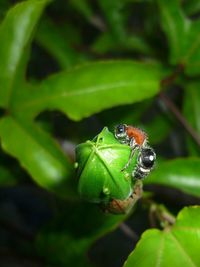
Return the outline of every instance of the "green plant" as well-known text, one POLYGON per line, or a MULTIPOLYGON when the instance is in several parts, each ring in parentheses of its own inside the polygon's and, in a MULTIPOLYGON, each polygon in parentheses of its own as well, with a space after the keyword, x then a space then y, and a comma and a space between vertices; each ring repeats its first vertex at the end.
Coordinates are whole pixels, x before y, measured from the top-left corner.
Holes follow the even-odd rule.
MULTIPOLYGON (((0 16, 2 20, 0 29, 0 136, 2 149, 0 153, 0 176, 1 188, 28 183, 34 188, 43 188, 43 196, 48 205, 52 215, 41 223, 43 227, 38 229, 27 245, 19 240, 15 249, 17 253, 25 253, 29 256, 41 257, 41 266, 96 266, 86 256, 92 245, 101 237, 119 227, 124 230, 124 222, 129 225, 129 237, 134 229, 132 223, 140 210, 149 212, 151 225, 161 229, 151 229, 146 231, 124 264, 125 267, 134 266, 200 266, 200 259, 198 254, 200 225, 199 220, 200 207, 196 206, 180 209, 186 205, 199 203, 200 190, 199 127, 200 80, 199 1, 164 0, 135 1, 77 0, 50 2, 46 0, 28 0, 12 6, 3 18, 3 13, 10 5, 10 1, 2 1, 0 16), (64 143, 57 142, 64 137, 69 141, 71 146, 82 142, 93 137, 106 125, 110 129, 119 122, 140 126, 148 132, 150 141, 156 148, 158 159, 157 167, 145 181, 145 191, 141 205, 129 215, 105 215, 93 204, 84 203, 77 194, 78 183, 70 153, 63 154, 64 143), (174 188, 190 197, 188 201, 183 202, 180 195, 174 197, 174 188), (156 189, 156 185, 162 185, 160 197, 156 189), (166 187, 172 187, 170 193, 165 193, 166 187), (176 200, 173 206, 169 200, 176 200), (162 195, 167 195, 167 202, 162 195), (175 216, 180 211, 175 221, 175 216)), ((115 251, 111 249, 107 253, 113 256, 110 266, 114 266, 115 251)), ((6 216, 2 213, 0 223, 9 228, 9 224, 2 223, 6 216)), ((141 217, 138 223, 143 224, 141 217)), ((118 241, 122 247, 124 242, 118 241)))

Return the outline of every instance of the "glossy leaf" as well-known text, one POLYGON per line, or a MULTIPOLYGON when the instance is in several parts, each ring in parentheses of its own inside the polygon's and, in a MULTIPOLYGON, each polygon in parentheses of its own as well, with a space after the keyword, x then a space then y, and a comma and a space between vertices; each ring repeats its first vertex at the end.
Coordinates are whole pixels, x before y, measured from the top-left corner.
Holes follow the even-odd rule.
POLYGON ((74 120, 79 120, 107 108, 123 104, 138 102, 153 97, 158 93, 160 80, 163 75, 163 71, 159 64, 153 63, 141 63, 129 61, 110 61, 106 62, 98 62, 85 65, 72 69, 68 72, 62 72, 54 75, 42 82, 38 88, 26 92, 17 99, 13 105, 14 111, 26 116, 34 117, 40 112, 46 109, 50 110, 54 109, 58 109, 64 112, 69 117, 74 120))
POLYGON ((68 197, 74 196, 74 193, 71 188, 72 188, 70 177, 72 174, 71 169, 71 165, 66 157, 62 153, 58 146, 48 135, 38 128, 31 123, 25 122, 15 118, 10 117, 6 117, 0 120, 0 131, 1 141, 3 149, 13 156, 17 158, 20 162, 20 163, 29 173, 38 184, 50 190, 54 191, 63 196, 68 197))
MULTIPOLYGON (((189 123, 198 134, 200 134, 200 116, 199 118, 200 110, 200 82, 196 81, 197 82, 192 81, 194 82, 187 83, 184 93, 184 115, 189 123)), ((199 147, 192 138, 188 135, 187 138, 187 143, 189 152, 191 156, 199 156, 200 154, 200 149, 199 147)))
POLYGON ((44 8, 48 2, 48 0, 30 0, 18 4, 10 10, 0 26, 0 59, 0 106, 5 107, 10 103, 15 85, 17 90, 21 86, 17 83, 23 80, 27 58, 27 54, 28 50, 33 34, 36 25, 39 19, 44 8))
POLYGON ((185 70, 187 74, 191 75, 195 75, 200 73, 200 46, 199 33, 200 21, 198 20, 192 21, 188 18, 186 16, 183 12, 182 8, 180 6, 180 1, 176 0, 176 1, 172 0, 168 1, 162 0, 158 0, 159 5, 161 13, 161 21, 163 29, 168 39, 170 51, 170 62, 173 64, 181 64, 185 66, 185 70))
POLYGON ((148 177, 149 178, 145 180, 145 184, 158 184, 173 187, 186 193, 195 196, 200 197, 200 175, 199 177, 200 169, 200 159, 198 158, 176 158, 178 159, 171 160, 161 163, 157 167, 148 177))
POLYGON ((148 230, 143 234, 141 239, 137 245, 135 249, 129 256, 127 260, 124 265, 124 267, 147 267, 145 266, 152 267, 158 266, 161 267, 166 267, 170 266, 177 267, 185 266, 192 267, 196 267, 200 266, 199 248, 197 244, 199 244, 200 240, 200 207, 196 206, 184 208, 178 215, 176 222, 171 228, 167 228, 162 231, 156 229, 148 230))
POLYGON ((113 231, 126 217, 124 216, 109 215, 104 213, 95 205, 81 202, 83 203, 65 204, 65 208, 61 211, 62 216, 43 230, 39 235, 36 241, 36 246, 38 253, 44 257, 48 263, 58 266, 70 266, 85 267, 94 266, 89 261, 87 257, 87 252, 94 241, 109 232, 113 231))

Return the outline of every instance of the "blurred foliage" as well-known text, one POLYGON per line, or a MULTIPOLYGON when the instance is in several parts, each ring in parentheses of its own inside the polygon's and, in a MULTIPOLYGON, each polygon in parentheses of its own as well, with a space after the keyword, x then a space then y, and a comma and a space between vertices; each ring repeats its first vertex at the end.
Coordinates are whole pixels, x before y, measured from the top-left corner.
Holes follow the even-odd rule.
POLYGON ((199 36, 200 22, 200 1, 156 0, 79 0, 59 1, 37 0, 17 1, 3 0, 0 4, 0 136, 1 143, 0 160, 0 266, 7 266, 37 266, 126 266, 199 266, 198 246, 199 242, 199 206, 188 207, 180 211, 184 206, 200 204, 200 188, 199 152, 200 138, 200 92, 200 40, 199 36), (76 145, 95 136, 105 125, 112 131, 117 123, 127 123, 143 128, 149 134, 149 141, 155 148, 158 159, 157 166, 145 183, 145 196, 129 216, 104 215, 94 204, 87 204, 80 201, 77 191, 77 180, 74 170, 74 151, 76 145), (147 230, 133 250, 142 232, 153 226, 160 229, 147 230), (165 207, 160 209, 159 202, 165 207), (109 241, 105 242, 107 233, 109 241))

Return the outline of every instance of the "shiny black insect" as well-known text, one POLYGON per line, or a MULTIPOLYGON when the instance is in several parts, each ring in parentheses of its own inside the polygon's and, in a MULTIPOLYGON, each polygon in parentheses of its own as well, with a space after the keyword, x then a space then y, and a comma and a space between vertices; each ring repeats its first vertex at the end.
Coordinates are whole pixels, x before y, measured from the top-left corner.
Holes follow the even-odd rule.
POLYGON ((132 174, 134 178, 139 179, 145 178, 150 172, 153 168, 155 163, 156 157, 156 155, 153 149, 149 147, 145 148, 142 148, 139 153, 138 157, 137 164, 132 174))

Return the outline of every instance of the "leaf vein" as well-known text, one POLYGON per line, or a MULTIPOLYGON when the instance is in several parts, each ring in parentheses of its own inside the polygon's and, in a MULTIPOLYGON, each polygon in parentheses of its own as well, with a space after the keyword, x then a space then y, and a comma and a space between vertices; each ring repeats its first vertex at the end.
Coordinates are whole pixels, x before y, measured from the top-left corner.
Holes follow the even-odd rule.
POLYGON ((186 252, 183 246, 182 246, 180 242, 175 236, 172 232, 170 233, 169 234, 176 244, 179 249, 179 250, 182 254, 188 261, 189 265, 192 267, 197 267, 195 263, 193 261, 189 254, 187 254, 187 250, 186 252))

